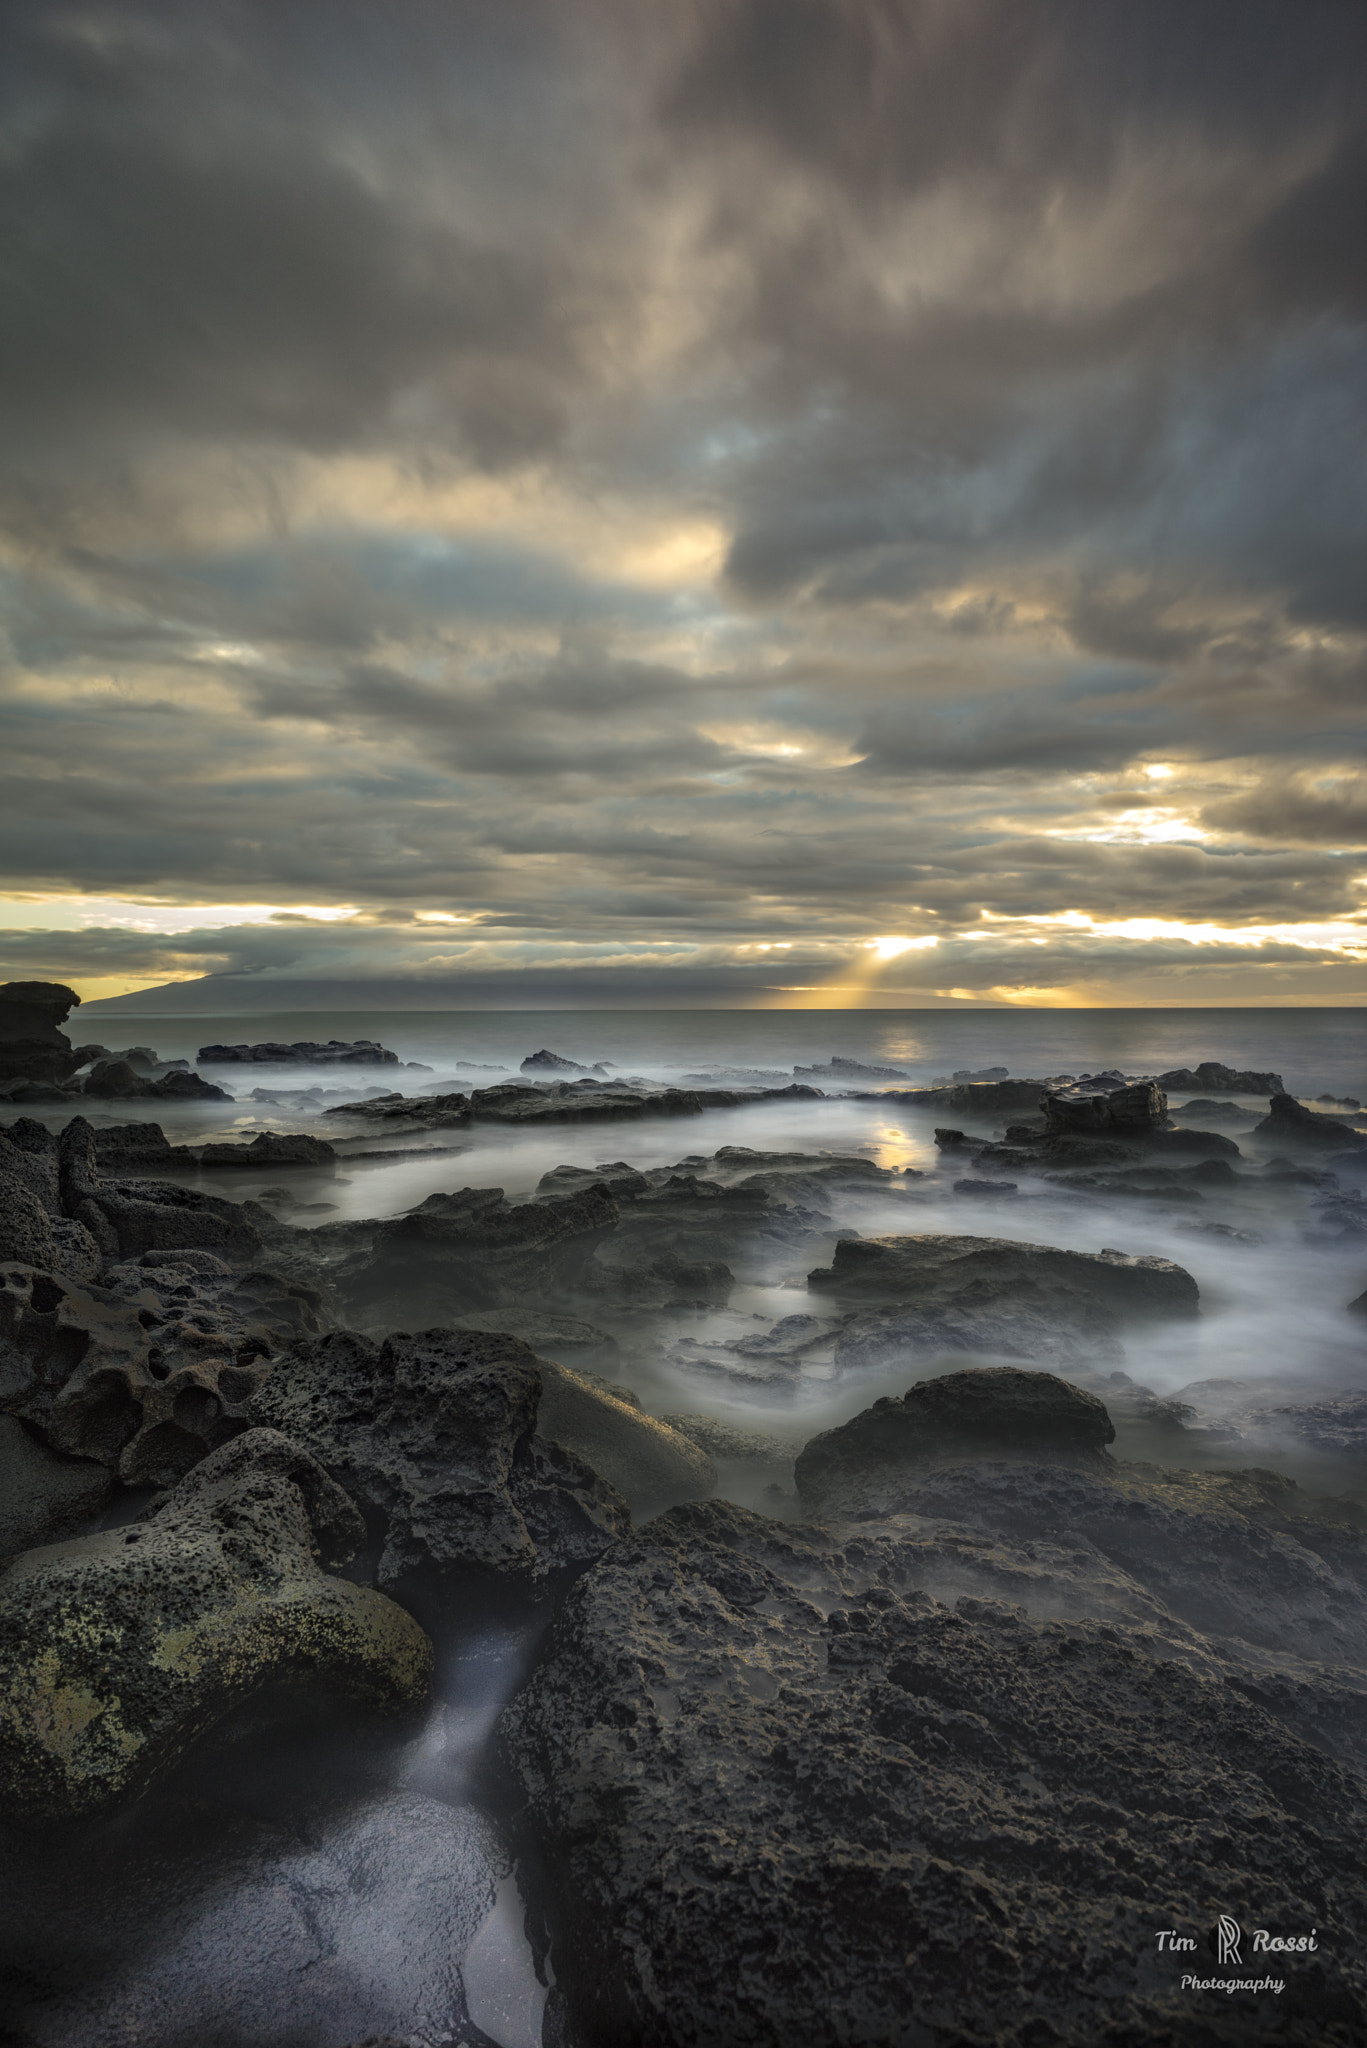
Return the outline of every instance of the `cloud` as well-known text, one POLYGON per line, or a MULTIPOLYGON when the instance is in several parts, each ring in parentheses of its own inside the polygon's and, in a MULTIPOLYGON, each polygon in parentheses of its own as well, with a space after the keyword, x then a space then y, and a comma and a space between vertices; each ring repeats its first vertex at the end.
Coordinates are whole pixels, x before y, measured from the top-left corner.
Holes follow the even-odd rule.
MULTIPOLYGON (((1191 985, 1193 947, 1111 930, 1125 920, 1318 928, 1359 914, 1363 895, 1364 537, 1363 14, 1344 0, 1241 9, 1236 37, 1218 10, 1091 0, 713 0, 666 12, 614 0, 504 8, 483 0, 396 0, 384 9, 218 0, 191 10, 135 3, 12 11, 0 26, 0 230, 6 310, 0 472, 0 865, 13 893, 183 904, 190 936, 91 928, 46 940, 62 974, 426 975, 541 977, 536 986, 765 988, 747 946, 792 945, 792 983, 838 975, 867 936, 936 937, 890 988, 1191 985), (195 909, 263 902, 289 913, 281 924, 193 931, 195 909), (478 937, 436 954, 414 917, 478 918, 478 937), (346 928, 295 922, 298 904, 362 907, 346 928), (1045 931, 1001 924, 1069 912, 1092 922, 1045 931)), ((1319 978, 1316 948, 1209 944, 1201 972, 1319 978)), ((12 972, 40 957, 26 913, 12 972)))

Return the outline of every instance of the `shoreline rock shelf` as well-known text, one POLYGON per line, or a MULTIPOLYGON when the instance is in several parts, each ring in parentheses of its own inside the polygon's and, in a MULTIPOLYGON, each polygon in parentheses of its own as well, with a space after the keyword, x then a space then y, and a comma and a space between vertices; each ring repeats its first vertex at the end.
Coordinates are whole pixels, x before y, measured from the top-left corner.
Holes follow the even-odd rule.
MULTIPOLYGON (((356 1065, 375 1066, 401 1066, 398 1056, 375 1041, 364 1040, 351 1042, 334 1040, 326 1042, 261 1042, 253 1044, 212 1044, 199 1048, 196 1061, 201 1065, 221 1065, 286 1064, 320 1066, 356 1065)), ((417 1071, 431 1071, 418 1066, 417 1071)))

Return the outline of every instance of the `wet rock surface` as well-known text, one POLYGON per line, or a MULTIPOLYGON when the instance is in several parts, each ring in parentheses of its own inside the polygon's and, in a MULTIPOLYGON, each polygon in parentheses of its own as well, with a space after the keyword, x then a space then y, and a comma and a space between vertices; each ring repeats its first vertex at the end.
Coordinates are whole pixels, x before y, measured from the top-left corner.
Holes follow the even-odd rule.
POLYGON ((625 1499, 635 1516, 644 1517, 680 1502, 705 1498, 715 1490, 716 1472, 706 1451, 666 1422, 644 1414, 637 1400, 623 1398, 609 1383, 542 1359, 537 1360, 542 1382, 536 1425, 540 1437, 558 1444, 580 1458, 625 1499))
POLYGON ((978 1368, 943 1375, 917 1383, 899 1401, 886 1396, 845 1424, 815 1436, 803 1448, 794 1466, 797 1491, 808 1506, 822 1511, 851 1512, 862 1506, 896 1496, 906 1471, 944 1457, 972 1457, 1005 1452, 1027 1458, 1052 1457, 1099 1464, 1116 1431, 1098 1396, 1048 1373, 1008 1368, 978 1368))
POLYGON ((75 1863, 60 1842, 36 1860, 27 1842, 23 1884, 0 1872, 0 1905, 6 1929, 0 1988, 7 2023, 28 2048, 106 2048, 129 2040, 169 2048, 276 2048, 283 2042, 329 2048, 383 2031, 400 2048, 420 2039, 460 2048, 487 2048, 488 2038, 471 2025, 461 1969, 488 1914, 507 1858, 486 1817, 415 1792, 365 1791, 331 1804, 286 1798, 268 1820, 246 1803, 216 1807, 191 1797, 90 1842, 75 1863))
POLYGON ((1265 1677, 1231 1645, 1196 1637, 1135 1579, 1104 1569, 1075 1537, 1072 1573, 1049 1573, 1056 1558, 969 1523, 892 1522, 857 1531, 797 1530, 715 1503, 674 1510, 607 1553, 571 1592, 536 1673, 501 1722, 501 1746, 520 1795, 524 1851, 537 1879, 551 1955, 577 2041, 600 2048, 636 2043, 965 2044, 1293 2041, 1349 2045, 1367 2021, 1361 1774, 1364 1702, 1315 1665, 1265 1677), (1222 1911, 1251 1926, 1336 1932, 1316 1955, 1294 1958, 1294 1999, 1268 2020, 1267 2003, 1236 1993, 1211 2017, 1180 1988, 1184 1959, 1157 1952, 1157 1928, 1196 1938, 1205 1972, 1210 1931, 1222 1911), (983 1597, 1002 1583, 1035 1599, 983 1597))
POLYGON ((1162 1129, 1167 1117, 1167 1096, 1153 1080, 1131 1080, 1117 1073, 1086 1077, 1066 1085, 1046 1089, 1040 1103, 1048 1127, 1057 1131, 1140 1133, 1162 1129))
POLYGON ((631 1525, 626 1502, 579 1457, 536 1434, 543 1373, 530 1347, 509 1336, 436 1329, 421 1335, 395 1334, 378 1346, 351 1332, 335 1332, 300 1347, 254 1398, 253 1420, 288 1433, 335 1473, 370 1518, 380 1544, 375 1583, 386 1588, 433 1580, 497 1582, 509 1593, 540 1593, 557 1575, 580 1569, 631 1525))
POLYGON ((323 1574, 318 1558, 345 1563, 364 1538, 364 1524, 345 1494, 306 1450, 269 1430, 254 1430, 209 1456, 137 1524, 26 1551, 0 1572, 0 1801, 8 1814, 73 1816, 110 1806, 163 1771, 225 1714, 269 1685, 291 1681, 350 1696, 376 1712, 408 1712, 424 1703, 431 1679, 431 1646, 411 1616, 375 1592, 323 1574))

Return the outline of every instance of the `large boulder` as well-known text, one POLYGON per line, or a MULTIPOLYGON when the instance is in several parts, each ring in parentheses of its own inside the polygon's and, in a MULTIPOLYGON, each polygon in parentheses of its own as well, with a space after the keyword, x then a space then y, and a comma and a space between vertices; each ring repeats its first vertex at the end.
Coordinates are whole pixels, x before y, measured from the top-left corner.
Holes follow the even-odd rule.
POLYGON ((1276 1093, 1269 1100, 1269 1113, 1254 1129, 1251 1135, 1266 1145, 1320 1153, 1367 1152, 1367 1132, 1331 1114, 1310 1110, 1288 1093, 1276 1093))
POLYGON ((78 1856, 63 1829, 50 1842, 31 1830, 5 1841, 0 1854, 0 1910, 5 1928, 0 2004, 26 2048, 111 2048, 115 2040, 158 2048, 255 2048, 385 2041, 473 2044, 490 2038, 470 2028, 467 1964, 475 1984, 507 1854, 488 1820, 473 1809, 409 1790, 273 1800, 267 1813, 259 1801, 222 1795, 208 1772, 182 1798, 120 1817, 116 1828, 84 1831, 78 1856))
POLYGON ((0 1573, 0 1807, 10 1813, 67 1817, 111 1807, 162 1772, 230 1711, 268 1688, 292 1682, 340 1694, 383 1714, 414 1710, 428 1697, 432 1665, 431 1645, 410 1615, 372 1590, 323 1574, 318 1560, 345 1563, 364 1539, 364 1524, 342 1490, 307 1452, 271 1431, 253 1431, 213 1453, 137 1524, 25 1552, 0 1573))
POLYGON ((1167 1097, 1157 1083, 1148 1079, 1132 1080, 1118 1073, 1108 1073, 1045 1089, 1039 1104, 1052 1131, 1126 1136, 1141 1135, 1162 1129, 1168 1117, 1167 1097))
POLYGON ((634 1515, 642 1518, 678 1503, 707 1497, 715 1490, 716 1472, 706 1452, 666 1423, 644 1413, 636 1401, 625 1399, 606 1382, 543 1359, 538 1360, 542 1384, 536 1427, 542 1438, 559 1444, 582 1459, 626 1500, 634 1515))
POLYGON ((1182 1984, 1183 1972, 1212 1970, 1205 1945, 1220 1913, 1289 1937, 1321 1930, 1318 1952, 1271 1957, 1288 1990, 1272 2018, 1280 2041, 1347 2044, 1367 2029, 1367 1880, 1360 1846, 1367 1796, 1361 1769, 1318 1746, 1352 1729, 1363 1755, 1361 1696, 1314 1665, 1271 1674, 1184 1628, 1117 1574, 1069 1579, 1069 1551, 1057 1542, 1009 1543, 953 1525, 806 1533, 716 1502, 672 1510, 607 1553, 572 1589, 534 1674, 500 1722, 501 1753, 516 1785, 557 1987, 577 2039, 601 2048, 695 2048, 701 2042, 761 2048, 962 2048, 971 2043, 1171 2043, 1188 2048, 1263 2036, 1254 1995, 1223 1995, 1215 2018, 1182 1984), (1192 1956, 1155 1947, 1160 1928, 1199 1945, 1192 1956))
POLYGON ((0 985, 0 1079, 28 1080, 37 1084, 58 1084, 74 1072, 80 1062, 68 1039, 58 1028, 81 999, 65 985, 41 982, 12 982, 0 985))
POLYGON ((95 1063, 84 1084, 84 1093, 93 1097, 119 1100, 155 1097, 157 1091, 154 1079, 125 1057, 112 1057, 95 1063))
POLYGON ((376 1582, 383 1587, 447 1579, 539 1595, 555 1577, 586 1565, 631 1525, 627 1503, 574 1453, 536 1434, 543 1379, 540 1364, 528 1345, 503 1334, 434 1329, 418 1335, 396 1333, 377 1346, 351 1331, 338 1331, 301 1346, 253 1398, 251 1417, 302 1442, 340 1478, 371 1518, 382 1538, 376 1582))
POLYGON ((1093 1394, 1050 1373, 1001 1367, 957 1371, 915 1384, 901 1399, 882 1398, 848 1422, 814 1436, 799 1453, 794 1470, 797 1489, 805 1504, 820 1510, 861 1506, 897 1484, 905 1471, 936 1459, 1008 1456, 1038 1461, 1042 1457, 1100 1463, 1116 1433, 1105 1405, 1093 1394))

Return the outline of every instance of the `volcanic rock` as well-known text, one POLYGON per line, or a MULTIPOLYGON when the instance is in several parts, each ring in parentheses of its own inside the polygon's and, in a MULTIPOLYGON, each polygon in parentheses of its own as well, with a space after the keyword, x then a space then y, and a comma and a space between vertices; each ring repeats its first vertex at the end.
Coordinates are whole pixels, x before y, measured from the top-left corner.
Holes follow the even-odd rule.
MULTIPOLYGON (((1357 1935, 1367 1903, 1362 1769, 1317 1745, 1363 1745, 1362 1696, 1314 1664, 1267 1672, 1178 1622, 1140 1585, 1080 1545, 1013 1541, 959 1522, 805 1531, 714 1502, 672 1510, 607 1553, 571 1590, 533 1677, 502 1718, 499 1745, 518 1789, 554 1973, 577 2039, 605 2048, 749 2044, 749 2048, 893 2048, 1163 2041, 1183 2048, 1252 2038, 1253 1998, 1224 1997, 1217 2029, 1180 1983, 1192 1959, 1155 1950, 1155 1928, 1204 1939, 1220 1912, 1285 1930, 1352 1924, 1353 1939, 1288 1968, 1288 2042, 1348 2044, 1367 2024, 1367 1976, 1357 1935)), ((1209 1543, 1187 1542, 1190 1576, 1209 1566, 1209 1543)))
POLYGON ((11 1263, 0 1270, 0 1410, 25 1419, 59 1452, 108 1467, 127 1484, 173 1484, 210 1449, 246 1428, 246 1405, 270 1368, 260 1358, 268 1345, 244 1329, 242 1316, 200 1300, 184 1269, 136 1271, 143 1286, 135 1292, 99 1286, 79 1287, 59 1276, 11 1263))
POLYGON ((143 1179, 104 1179, 99 1173, 94 1132, 87 1121, 78 1117, 65 1127, 57 1142, 57 1164, 62 1211, 86 1227, 107 1259, 138 1257, 145 1251, 196 1247, 217 1253, 231 1264, 252 1260, 260 1251, 260 1237, 238 1206, 198 1190, 162 1181, 143 1179))
POLYGON ((0 985, 0 1078, 54 1084, 66 1079, 80 1063, 67 1037, 57 1028, 79 1004, 79 997, 63 985, 41 982, 12 982, 0 985))
POLYGON ((0 1262, 14 1262, 48 1268, 78 1280, 93 1279, 103 1264, 102 1246, 84 1223, 64 1213, 58 1167, 58 1145, 55 1136, 34 1119, 20 1118, 6 1131, 0 1131, 0 1262))
POLYGON ((798 1492, 809 1506, 849 1511, 899 1479, 905 1469, 939 1458, 969 1458, 1008 1454, 1025 1458, 1056 1457, 1098 1462, 1116 1432, 1104 1405, 1096 1396, 1049 1373, 1008 1368, 983 1368, 954 1372, 916 1384, 899 1400, 884 1397, 848 1422, 811 1438, 797 1458, 795 1473, 798 1492))
POLYGON ((557 1285, 572 1284, 597 1238, 617 1224, 618 1204, 608 1188, 598 1183, 566 1196, 522 1204, 508 1204, 501 1189, 467 1189, 430 1196, 410 1214, 386 1223, 375 1233, 371 1254, 344 1277, 346 1298, 357 1306, 402 1304, 409 1315, 415 1299, 432 1305, 428 1312, 459 1317, 461 1310, 523 1305, 557 1285))
POLYGON ((1269 1103, 1269 1113, 1254 1129, 1251 1135, 1258 1140, 1304 1151, 1332 1152, 1367 1151, 1367 1134, 1333 1115, 1308 1109, 1285 1092, 1273 1094, 1269 1103))
POLYGON ((410 1616, 377 1593, 323 1574, 316 1559, 345 1563, 363 1539, 364 1525, 341 1489, 305 1450, 270 1431, 256 1430, 213 1453, 137 1524, 23 1553, 0 1576, 0 1801, 9 1812, 66 1816, 92 1812, 126 1797, 161 1772, 231 1709, 269 1685, 306 1682, 356 1699, 379 1712, 411 1711, 426 1699, 433 1664, 430 1644, 410 1616))
POLYGON ((13 1415, 0 1414, 0 1558, 34 1545, 48 1543, 71 1534, 105 1506, 114 1488, 111 1476, 106 1467, 88 1460, 65 1459, 54 1454, 13 1415))
POLYGON ((325 1141, 303 1134, 260 1133, 248 1143, 213 1143, 203 1146, 198 1153, 199 1162, 203 1167, 259 1169, 298 1165, 314 1167, 334 1164, 336 1157, 334 1147, 325 1141))
POLYGON ((1285 1092, 1281 1075, 1269 1071, 1235 1070, 1219 1062, 1203 1062, 1195 1069, 1182 1068, 1171 1070, 1157 1076, 1159 1087, 1175 1091, 1203 1090, 1213 1093, 1241 1093, 1266 1096, 1285 1092))
POLYGON ((1168 1114, 1166 1095, 1152 1080, 1131 1081, 1121 1074, 1110 1073, 1084 1077, 1068 1085, 1046 1089, 1040 1104, 1050 1129, 1065 1132, 1140 1134, 1162 1129, 1168 1114))
POLYGON ((599 1070, 565 1057, 544 1048, 522 1060, 519 1071, 531 1073, 571 1073, 586 1075, 599 1070))
POLYGON ((434 1574, 540 1592, 554 1575, 581 1568, 631 1525, 627 1504, 578 1457, 535 1433, 543 1372, 528 1346, 509 1336, 436 1329, 421 1335, 393 1334, 378 1347, 352 1332, 335 1332, 301 1347, 252 1402, 253 1419, 301 1441, 341 1479, 383 1534, 376 1582, 386 1588, 434 1574))
POLYGON ((801 1079, 841 1081, 846 1080, 879 1079, 903 1080, 907 1078, 905 1071, 899 1068, 867 1064, 847 1057, 833 1056, 827 1063, 793 1068, 794 1078, 801 1079))
POLYGON ((273 1064, 400 1066, 397 1055, 373 1041, 348 1042, 333 1040, 326 1042, 263 1042, 255 1044, 215 1044, 199 1048, 197 1059, 200 1064, 273 1064))
POLYGON ((338 1105, 323 1111, 325 1115, 363 1118, 369 1121, 382 1122, 399 1120, 418 1123, 428 1127, 439 1128, 468 1123, 470 1115, 470 1098, 463 1093, 452 1092, 432 1097, 406 1097, 398 1093, 338 1105))
POLYGON ((854 1298, 887 1302, 951 1300, 970 1291, 979 1300, 987 1289, 995 1301, 1003 1291, 1018 1290, 1024 1300, 1036 1289, 1088 1300, 1116 1312, 1133 1315, 1188 1315, 1199 1310, 1199 1290, 1189 1273, 1169 1260, 1108 1249, 1097 1253, 1076 1252, 1032 1243, 970 1236, 923 1234, 844 1239, 835 1245, 832 1266, 809 1272, 808 1286, 854 1298))

